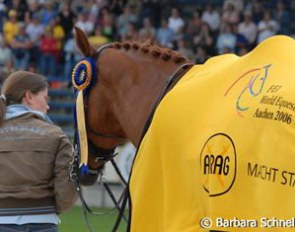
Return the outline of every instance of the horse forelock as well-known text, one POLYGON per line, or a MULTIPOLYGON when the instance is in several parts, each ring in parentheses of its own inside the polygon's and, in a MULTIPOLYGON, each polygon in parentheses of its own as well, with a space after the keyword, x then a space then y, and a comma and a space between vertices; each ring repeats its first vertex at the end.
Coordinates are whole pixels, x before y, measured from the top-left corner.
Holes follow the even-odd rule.
POLYGON ((117 42, 113 43, 112 47, 116 49, 123 49, 127 51, 131 50, 135 51, 139 51, 146 55, 150 55, 154 58, 157 59, 161 59, 164 61, 169 61, 169 60, 177 64, 184 62, 189 60, 184 56, 179 53, 168 48, 164 48, 157 45, 153 45, 150 40, 146 42, 142 43, 136 42, 117 42))

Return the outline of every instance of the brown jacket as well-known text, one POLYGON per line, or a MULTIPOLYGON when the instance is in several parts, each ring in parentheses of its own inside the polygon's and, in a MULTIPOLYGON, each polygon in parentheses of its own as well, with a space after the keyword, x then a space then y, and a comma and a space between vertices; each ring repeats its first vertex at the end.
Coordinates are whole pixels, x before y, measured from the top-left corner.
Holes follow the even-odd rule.
POLYGON ((72 207, 76 199, 75 187, 68 177, 68 165, 72 159, 73 153, 72 147, 70 141, 64 134, 59 127, 46 122, 32 114, 27 114, 20 117, 8 120, 0 127, 0 216, 9 215, 40 214, 57 212, 56 213, 62 212, 72 207))

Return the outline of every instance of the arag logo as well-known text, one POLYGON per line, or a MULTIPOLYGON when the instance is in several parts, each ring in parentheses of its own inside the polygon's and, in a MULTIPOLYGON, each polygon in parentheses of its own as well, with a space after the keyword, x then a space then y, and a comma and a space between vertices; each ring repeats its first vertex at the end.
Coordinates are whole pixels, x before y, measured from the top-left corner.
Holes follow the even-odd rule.
POLYGON ((212 197, 221 195, 226 193, 230 190, 234 183, 236 175, 236 152, 234 144, 232 139, 227 135, 223 133, 217 133, 212 136, 207 140, 202 149, 201 153, 200 162, 202 174, 202 180, 203 186, 206 192, 212 197))

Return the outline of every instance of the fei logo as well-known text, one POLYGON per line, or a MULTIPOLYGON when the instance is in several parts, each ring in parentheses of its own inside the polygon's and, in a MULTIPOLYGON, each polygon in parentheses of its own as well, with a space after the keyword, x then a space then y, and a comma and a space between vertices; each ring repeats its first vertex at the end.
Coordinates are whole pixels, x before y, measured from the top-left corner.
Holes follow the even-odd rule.
POLYGON ((266 81, 269 76, 269 70, 272 65, 273 64, 269 64, 264 66, 251 69, 245 72, 234 81, 229 87, 226 91, 224 95, 225 97, 229 95, 230 93, 236 96, 236 110, 239 116, 243 117, 243 112, 247 111, 249 108, 249 103, 254 99, 261 94, 264 88, 266 81))
POLYGON ((226 193, 230 190, 234 183, 236 175, 236 166, 237 160, 235 147, 232 139, 227 135, 223 133, 218 133, 211 136, 205 143, 202 149, 200 156, 200 162, 202 174, 202 182, 204 190, 212 197, 222 195, 226 193))

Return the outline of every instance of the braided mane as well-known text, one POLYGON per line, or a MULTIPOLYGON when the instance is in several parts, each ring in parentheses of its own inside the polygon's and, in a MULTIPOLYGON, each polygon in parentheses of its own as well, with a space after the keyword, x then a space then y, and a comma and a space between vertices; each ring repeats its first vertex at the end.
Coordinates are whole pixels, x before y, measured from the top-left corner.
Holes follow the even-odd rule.
POLYGON ((172 50, 172 49, 160 47, 161 46, 153 45, 151 41, 147 41, 143 43, 135 42, 114 42, 112 45, 113 48, 120 49, 139 51, 146 55, 150 54, 152 57, 161 59, 165 61, 167 61, 171 60, 177 64, 180 63, 187 61, 188 59, 179 53, 172 50))

